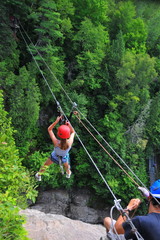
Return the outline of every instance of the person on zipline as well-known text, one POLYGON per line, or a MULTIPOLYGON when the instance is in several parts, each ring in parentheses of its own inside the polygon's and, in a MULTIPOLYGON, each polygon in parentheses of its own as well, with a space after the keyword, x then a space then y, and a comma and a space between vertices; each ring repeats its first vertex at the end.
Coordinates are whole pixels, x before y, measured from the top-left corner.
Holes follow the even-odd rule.
MULTIPOLYGON (((144 240, 159 240, 160 238, 160 179, 158 179, 158 180, 154 182, 150 188, 150 192, 146 190, 146 189, 142 187, 138 187, 138 188, 148 200, 148 214, 140 216, 136 216, 132 218, 132 222, 139 233, 140 233, 144 240)), ((117 221, 110 218, 111 217, 106 217, 104 220, 104 226, 106 227, 107 235, 105 238, 106 240, 112 239, 119 240, 117 239, 126 240, 128 239, 137 240, 137 238, 134 231, 132 231, 131 227, 128 221, 126 221, 126 217, 120 215, 117 221), (118 234, 118 237, 114 231, 114 226, 118 234)), ((124 211, 126 211, 128 215, 130 213, 129 212, 135 209, 137 209, 141 202, 141 200, 137 198, 135 199, 131 199, 127 207, 124 211)))
POLYGON ((74 139, 75 133, 74 129, 69 122, 66 122, 66 124, 59 126, 57 133, 57 135, 60 139, 60 140, 56 138, 56 137, 52 130, 56 125, 62 118, 61 116, 58 116, 55 122, 52 123, 48 128, 48 132, 52 141, 54 146, 54 150, 51 154, 51 155, 46 161, 39 171, 40 172, 37 172, 35 176, 38 181, 41 181, 41 174, 45 171, 46 167, 52 164, 53 163, 59 164, 60 159, 62 163, 65 168, 66 172, 66 178, 70 178, 71 174, 70 166, 69 161, 69 152, 72 146, 74 139))

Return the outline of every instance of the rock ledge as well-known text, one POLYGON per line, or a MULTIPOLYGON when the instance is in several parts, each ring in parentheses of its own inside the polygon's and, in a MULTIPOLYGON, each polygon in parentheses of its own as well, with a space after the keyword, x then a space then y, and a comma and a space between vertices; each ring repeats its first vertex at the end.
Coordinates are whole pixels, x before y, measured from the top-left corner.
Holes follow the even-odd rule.
POLYGON ((21 214, 25 215, 27 217, 27 221, 25 225, 24 226, 28 232, 30 234, 27 236, 33 240, 99 240, 101 236, 105 236, 105 228, 101 225, 96 225, 85 223, 81 221, 77 220, 73 220, 61 215, 51 214, 46 214, 37 210, 31 209, 27 209, 25 210, 21 210, 20 213, 21 214))

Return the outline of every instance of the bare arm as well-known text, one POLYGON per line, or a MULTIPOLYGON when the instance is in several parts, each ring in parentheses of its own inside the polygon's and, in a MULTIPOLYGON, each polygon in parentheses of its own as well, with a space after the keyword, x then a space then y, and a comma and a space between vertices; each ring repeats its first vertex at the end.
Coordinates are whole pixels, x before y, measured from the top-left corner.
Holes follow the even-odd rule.
POLYGON ((74 139, 75 134, 75 130, 74 129, 70 123, 70 122, 67 121, 66 124, 70 129, 70 134, 71 132, 70 137, 68 140, 69 147, 70 146, 72 146, 74 139))
MULTIPOLYGON (((124 234, 124 230, 122 224, 122 223, 126 221, 126 217, 125 216, 123 217, 120 215, 115 224, 115 227, 118 234, 124 234)), ((131 211, 137 208, 138 208, 139 204, 140 206, 141 200, 139 199, 131 199, 127 207, 128 211, 129 209, 128 213, 129 215, 129 211, 131 211)))
POLYGON ((52 123, 48 128, 48 132, 52 141, 55 147, 57 144, 58 140, 52 130, 60 120, 61 118, 61 116, 60 116, 56 118, 58 119, 54 120, 56 121, 52 123))

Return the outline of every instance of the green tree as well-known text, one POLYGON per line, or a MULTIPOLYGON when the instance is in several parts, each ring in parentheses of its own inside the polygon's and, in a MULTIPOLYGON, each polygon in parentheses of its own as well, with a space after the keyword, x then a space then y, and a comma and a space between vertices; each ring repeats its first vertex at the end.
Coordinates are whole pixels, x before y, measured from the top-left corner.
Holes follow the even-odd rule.
POLYGON ((153 99, 151 105, 149 118, 148 118, 146 126, 146 133, 147 135, 149 148, 150 148, 156 152, 159 147, 160 139, 159 135, 160 131, 160 112, 159 108, 160 104, 160 94, 159 91, 153 99))
POLYGON ((13 136, 14 131, 11 125, 11 120, 8 116, 7 112, 4 110, 2 94, 2 90, 0 93, 0 163, 1 167, 0 172, 0 213, 1 217, 0 226, 0 239, 28 239, 26 236, 26 232, 21 225, 24 223, 24 218, 18 214, 19 210, 18 207, 23 207, 23 208, 27 206, 27 199, 31 199, 33 202, 38 193, 34 190, 34 185, 27 170, 23 167, 21 163, 22 159, 19 158, 19 154, 16 148, 15 143, 13 136))
POLYGON ((138 115, 140 110, 141 110, 148 101, 150 98, 150 92, 149 94, 150 85, 157 75, 155 68, 155 59, 146 54, 139 54, 135 56, 133 53, 127 52, 126 51, 126 55, 123 57, 122 61, 122 65, 117 72, 116 76, 117 78, 117 83, 119 91, 119 95, 116 96, 117 101, 122 103, 122 108, 121 112, 124 118, 128 117, 127 122, 132 121, 129 123, 132 123, 138 115))
MULTIPOLYGON (((35 1, 28 0, 24 2, 19 0, 7 0, 0 3, 1 12, 0 61, 0 84, 4 92, 5 109, 10 112, 13 119, 13 124, 17 132, 15 132, 16 142, 21 148, 26 166, 36 172, 51 149, 50 139, 48 137, 46 129, 50 120, 57 114, 56 105, 46 83, 29 53, 19 32, 17 34, 18 42, 14 37, 9 25, 9 14, 14 14, 19 20, 48 65, 54 74, 54 77, 30 43, 31 50, 50 86, 53 92, 67 114, 70 113, 71 106, 59 83, 60 83, 71 99, 77 103, 80 110, 103 135, 140 177, 142 168, 142 175, 146 182, 146 167, 147 151, 152 148, 157 150, 159 142, 158 110, 154 112, 160 89, 159 78, 160 69, 159 65, 159 5, 154 1, 121 1, 109 0, 97 1, 85 0, 79 1, 75 0, 35 1), (137 133, 139 141, 132 141, 137 133), (37 132, 37 119, 40 126, 37 132), (151 141, 155 143, 154 148, 151 141)), ((72 117, 72 121, 85 144, 108 181, 117 193, 122 193, 122 197, 126 197, 125 192, 127 188, 132 189, 133 185, 123 173, 120 178, 119 169, 99 148, 80 124, 72 117)), ((77 142, 73 152, 73 174, 72 183, 81 187, 87 186, 96 192, 96 194, 105 196, 109 192, 104 189, 104 185, 95 170, 90 171, 91 166, 94 168, 80 145, 77 142)), ((48 170, 43 187, 47 187, 47 183, 52 177, 55 170, 54 183, 49 183, 49 187, 65 186, 66 182, 61 180, 58 171, 54 165, 55 169, 48 170)))
POLYGON ((121 29, 125 42, 126 48, 128 48, 132 51, 136 53, 145 52, 146 50, 147 29, 144 23, 143 19, 136 17, 136 12, 135 5, 130 1, 121 1, 116 5, 116 9, 114 8, 112 13, 113 15, 110 20, 110 24, 111 34, 113 35, 113 39, 121 29))
POLYGON ((36 83, 35 84, 35 79, 30 76, 30 74, 24 66, 20 70, 19 74, 15 79, 14 86, 10 89, 9 100, 9 104, 10 108, 9 113, 12 118, 13 125, 16 130, 15 137, 17 145, 18 146, 22 149, 23 149, 24 153, 23 154, 28 152, 30 147, 34 147, 34 142, 33 140, 37 133, 38 128, 37 123, 39 116, 39 104, 40 100, 39 89, 36 83))
POLYGON ((136 1, 136 7, 138 16, 142 18, 145 21, 148 33, 146 45, 147 46, 147 50, 151 56, 158 56, 159 54, 159 48, 160 30, 159 32, 160 26, 160 6, 158 1, 136 1))
POLYGON ((108 33, 102 25, 96 26, 92 23, 90 19, 86 19, 81 23, 81 27, 74 39, 75 42, 79 44, 79 47, 83 48, 82 49, 82 51, 76 56, 78 65, 77 64, 77 69, 79 73, 76 80, 77 81, 85 84, 85 87, 89 87, 91 89, 101 88, 102 75, 101 77, 101 65, 106 54, 108 43, 109 45, 108 33))
POLYGON ((74 20, 77 24, 82 21, 84 21, 85 18, 87 18, 91 19, 92 22, 96 24, 102 23, 106 23, 108 19, 107 20, 108 6, 108 1, 103 0, 99 1, 93 0, 83 0, 81 1, 73 0, 73 3, 75 7, 75 13, 74 20))
MULTIPOLYGON (((54 93, 56 92, 60 93, 60 86, 55 79, 56 77, 60 82, 64 82, 63 77, 65 71, 64 60, 64 55, 62 49, 64 38, 62 31, 62 21, 60 17, 60 13, 57 11, 57 7, 55 2, 51 1, 40 1, 38 5, 34 7, 34 11, 32 11, 29 17, 33 21, 36 26, 35 30, 36 36, 36 47, 42 56, 46 63, 44 64, 41 57, 37 53, 35 49, 31 45, 33 52, 38 63, 42 70, 45 77, 54 93), (52 74, 48 69, 48 66, 52 70, 52 74), (47 68, 46 64, 48 65, 47 68)), ((47 106, 50 100, 52 102, 52 95, 49 90, 47 85, 37 69, 37 78, 41 93, 43 105, 47 106)))
POLYGON ((62 21, 61 24, 61 31, 64 33, 68 33, 72 32, 72 24, 71 19, 74 14, 75 10, 74 6, 73 5, 73 1, 69 0, 57 0, 55 1, 56 3, 57 9, 60 14, 61 20, 62 21))

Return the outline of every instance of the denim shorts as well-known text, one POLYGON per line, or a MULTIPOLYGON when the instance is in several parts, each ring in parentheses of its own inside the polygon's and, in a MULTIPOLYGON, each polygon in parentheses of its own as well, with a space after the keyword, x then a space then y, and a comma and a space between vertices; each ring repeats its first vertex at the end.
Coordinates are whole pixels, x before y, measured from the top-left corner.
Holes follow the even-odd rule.
MULTIPOLYGON (((57 164, 59 164, 59 156, 57 156, 53 151, 50 156, 51 161, 57 164)), ((65 162, 70 163, 70 157, 68 152, 67 155, 63 157, 60 157, 62 162, 62 164, 67 163, 65 162)))

